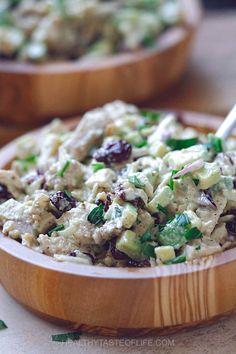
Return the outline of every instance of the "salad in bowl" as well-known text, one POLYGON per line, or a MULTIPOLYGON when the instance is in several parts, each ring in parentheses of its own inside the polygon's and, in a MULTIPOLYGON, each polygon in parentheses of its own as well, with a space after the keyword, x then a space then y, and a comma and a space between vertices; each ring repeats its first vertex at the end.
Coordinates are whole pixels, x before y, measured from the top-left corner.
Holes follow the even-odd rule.
POLYGON ((16 155, 9 169, 0 169, 0 222, 3 234, 38 252, 53 257, 54 260, 113 267, 153 267, 180 263, 222 252, 236 245, 236 141, 230 138, 226 143, 212 134, 206 135, 182 124, 181 117, 177 113, 140 110, 135 106, 120 101, 116 101, 86 113, 75 128, 71 130, 61 120, 55 120, 35 135, 34 133, 26 135, 16 141, 16 155))

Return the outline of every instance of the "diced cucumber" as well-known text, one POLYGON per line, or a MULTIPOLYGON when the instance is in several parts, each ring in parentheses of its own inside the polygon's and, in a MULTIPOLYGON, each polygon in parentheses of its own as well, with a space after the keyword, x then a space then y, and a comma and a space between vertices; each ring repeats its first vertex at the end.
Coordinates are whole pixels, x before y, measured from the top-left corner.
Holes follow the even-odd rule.
POLYGON ((149 152, 151 156, 156 157, 161 157, 161 158, 167 154, 170 150, 167 145, 160 141, 156 141, 149 149, 149 152))
POLYGON ((202 225, 201 219, 200 219, 194 211, 190 210, 186 210, 185 213, 186 214, 187 214, 191 223, 192 228, 193 227, 197 227, 195 228, 201 229, 202 225))
POLYGON ((158 204, 162 206, 163 207, 167 206, 172 200, 173 198, 173 191, 167 186, 165 186, 160 189, 156 191, 154 196, 152 199, 148 204, 148 209, 150 212, 154 212, 157 211, 158 204))
POLYGON ((126 203, 123 210, 121 220, 122 220, 122 224, 124 228, 131 228, 135 223, 137 219, 138 213, 137 214, 137 209, 131 204, 130 203, 126 203))
POLYGON ((130 143, 131 144, 137 146, 142 143, 143 139, 139 132, 137 131, 133 131, 131 132, 126 135, 125 135, 124 139, 130 143))
POLYGON ((119 251, 123 252, 133 259, 138 259, 142 258, 142 251, 141 244, 137 236, 134 231, 128 230, 122 233, 122 234, 118 239, 116 243, 116 247, 119 251))
POLYGON ((173 247, 171 246, 158 246, 160 247, 156 247, 155 250, 156 258, 161 260, 161 262, 164 262, 169 260, 175 258, 175 251, 173 247))
POLYGON ((167 154, 164 158, 164 161, 169 164, 169 166, 173 169, 177 169, 177 170, 182 168, 188 164, 193 162, 199 159, 207 159, 208 155, 207 150, 203 145, 195 145, 188 148, 171 152, 167 154))
POLYGON ((204 167, 197 171, 193 174, 193 177, 199 180, 199 183, 198 188, 203 189, 207 189, 219 182, 221 177, 220 168, 217 164, 213 162, 214 163, 205 163, 204 167))

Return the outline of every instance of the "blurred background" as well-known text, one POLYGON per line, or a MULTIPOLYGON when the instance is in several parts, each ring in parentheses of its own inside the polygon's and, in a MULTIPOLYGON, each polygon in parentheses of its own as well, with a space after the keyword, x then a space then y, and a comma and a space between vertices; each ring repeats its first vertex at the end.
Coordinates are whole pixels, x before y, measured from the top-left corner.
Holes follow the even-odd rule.
MULTIPOLYGON (((144 107, 157 108, 168 108, 180 110, 187 110, 201 112, 215 115, 224 116, 234 104, 236 100, 236 48, 235 44, 236 32, 236 0, 202 0, 203 16, 192 47, 191 57, 183 76, 169 89, 160 95, 151 98, 139 104, 144 107)), ((0 144, 2 145, 35 126, 42 124, 37 121, 37 125, 33 119, 28 123, 15 122, 0 120, 0 144)), ((6 84, 0 80, 0 107, 9 103, 1 92, 6 84)), ((8 91, 13 95, 18 95, 22 94, 20 86, 13 87, 10 86, 8 91)), ((32 81, 27 79, 24 85, 29 90, 29 85, 33 85, 32 81)), ((52 96, 47 99, 53 101, 52 96)), ((39 102, 37 107, 41 108, 39 102)), ((34 82, 34 89, 37 85, 34 82)), ((29 108, 31 103, 29 99, 29 108)))

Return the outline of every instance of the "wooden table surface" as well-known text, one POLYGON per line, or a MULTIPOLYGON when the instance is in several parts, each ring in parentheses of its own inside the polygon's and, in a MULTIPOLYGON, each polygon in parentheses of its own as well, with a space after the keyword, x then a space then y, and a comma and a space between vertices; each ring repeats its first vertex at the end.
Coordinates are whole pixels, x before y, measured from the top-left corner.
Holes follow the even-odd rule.
MULTIPOLYGON (((56 343, 51 341, 51 334, 67 332, 66 330, 45 322, 31 314, 13 301, 0 286, 0 319, 5 320, 9 328, 0 332, 0 352, 10 354, 25 354, 64 353, 99 354, 138 353, 147 354, 157 352, 163 354, 194 354, 199 353, 212 354, 231 354, 235 352, 236 342, 235 330, 236 324, 236 315, 231 316, 212 325, 208 325, 202 328, 196 329, 162 338, 147 338, 151 341, 131 341, 125 342, 124 338, 119 341, 104 339, 83 335, 79 343, 56 343)), ((191 61, 185 76, 177 86, 161 97, 145 103, 145 106, 177 108, 224 115, 236 101, 236 48, 235 44, 236 30, 236 13, 223 13, 218 14, 208 13, 198 34, 191 61)), ((20 134, 24 129, 20 129, 16 132, 10 131, 9 127, 0 126, 0 139, 1 145, 13 138, 16 134, 20 134)))
MULTIPOLYGON (((196 39, 190 63, 184 76, 178 84, 169 91, 160 97, 151 99, 150 101, 143 103, 143 106, 159 108, 171 108, 184 109, 221 115, 223 116, 232 106, 236 100, 236 48, 235 44, 236 30, 236 12, 221 12, 219 13, 212 12, 204 16, 203 22, 196 39)), ((21 134, 27 130, 20 127, 16 128, 0 125, 0 145, 4 145, 8 141, 21 134)))

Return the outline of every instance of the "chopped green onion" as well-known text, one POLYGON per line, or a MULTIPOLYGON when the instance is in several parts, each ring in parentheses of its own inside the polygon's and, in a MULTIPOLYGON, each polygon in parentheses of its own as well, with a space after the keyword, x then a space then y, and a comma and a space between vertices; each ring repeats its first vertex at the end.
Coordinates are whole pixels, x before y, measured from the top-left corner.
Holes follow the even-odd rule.
POLYGON ((200 185, 199 184, 199 179, 195 178, 193 178, 193 181, 196 186, 200 185))
POLYGON ((22 159, 17 160, 22 164, 22 168, 24 172, 27 172, 29 169, 29 165, 34 164, 38 161, 37 160, 38 156, 34 154, 30 155, 22 159))
POLYGON ((52 335, 52 341, 61 342, 67 342, 69 340, 75 341, 80 339, 80 337, 82 333, 80 332, 70 332, 72 333, 67 333, 52 335))
POLYGON ((146 243, 142 245, 142 252, 145 256, 155 258, 155 246, 154 246, 150 244, 146 243))
POLYGON ((208 147, 212 149, 217 153, 223 152, 223 143, 222 139, 212 134, 209 134, 208 137, 208 143, 206 144, 207 146, 208 147))
POLYGON ((168 209, 166 207, 162 207, 159 203, 157 206, 157 209, 163 213, 163 214, 168 215, 168 209))
POLYGON ((181 214, 176 215, 176 221, 178 226, 186 226, 190 224, 191 224, 191 223, 187 214, 183 213, 181 214))
POLYGON ((133 145, 137 148, 141 148, 145 146, 147 146, 147 140, 144 139, 138 143, 137 143, 133 145))
POLYGON ((2 320, 0 320, 0 330, 2 330, 8 328, 4 321, 2 320))
POLYGON ((154 122, 152 123, 159 121, 161 114, 160 112, 152 111, 141 111, 141 115, 145 118, 151 122, 154 122))
POLYGON ((129 176, 128 179, 128 181, 136 187, 139 188, 143 188, 145 187, 145 183, 142 182, 137 176, 133 175, 134 176, 129 176))
POLYGON ((173 171, 172 169, 171 176, 171 177, 167 185, 168 186, 169 186, 171 190, 174 190, 174 179, 172 178, 176 173, 180 171, 181 170, 178 170, 174 169, 173 171))
POLYGON ((156 41, 156 37, 149 35, 147 35, 143 40, 142 42, 144 47, 153 47, 156 41))
POLYGON ((187 231, 186 230, 185 237, 188 240, 198 239, 203 237, 203 236, 199 229, 195 227, 193 228, 192 228, 187 231))
POLYGON ((92 168, 93 172, 96 172, 101 169, 103 169, 107 166, 105 164, 101 162, 102 163, 94 163, 92 164, 92 168))
POLYGON ((150 231, 146 231, 140 238, 141 243, 148 242, 146 241, 151 241, 152 235, 150 231))
POLYGON ((65 188, 64 192, 69 199, 73 198, 71 192, 66 189, 65 188))
POLYGON ((140 125, 137 127, 138 131, 140 131, 142 134, 142 130, 150 128, 150 126, 146 125, 140 125))
POLYGON ((63 165, 62 169, 58 172, 58 176, 60 177, 64 177, 65 172, 66 172, 69 167, 71 163, 71 161, 67 160, 65 164, 63 165))
POLYGON ((89 214, 87 218, 87 219, 91 224, 98 225, 102 222, 103 222, 104 207, 101 203, 99 206, 94 208, 89 214))
POLYGON ((201 245, 197 245, 195 248, 195 250, 199 251, 201 249, 201 245))
POLYGON ((170 260, 163 262, 163 264, 168 265, 182 263, 186 261, 186 257, 187 256, 182 255, 178 256, 170 260))
POLYGON ((197 138, 181 139, 172 139, 174 138, 167 139, 165 143, 173 150, 179 150, 187 148, 197 144, 198 142, 198 138, 196 137, 197 138))
POLYGON ((169 187, 173 192, 174 188, 174 179, 171 177, 167 185, 168 187, 169 185, 169 187))
POLYGON ((51 236, 53 232, 61 231, 65 229, 65 228, 64 224, 60 224, 62 225, 59 225, 55 227, 49 231, 47 232, 49 233, 47 233, 49 237, 51 236))

